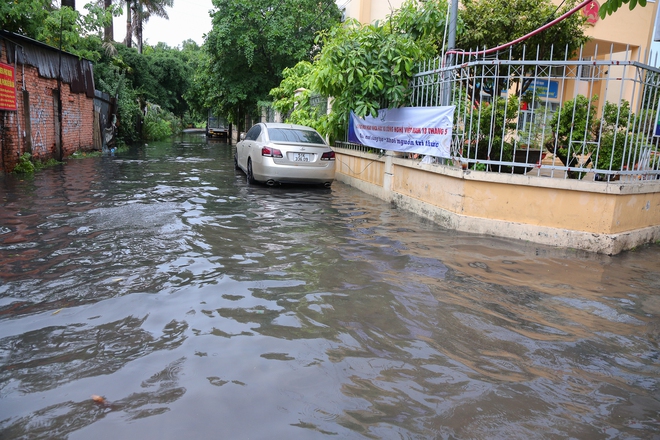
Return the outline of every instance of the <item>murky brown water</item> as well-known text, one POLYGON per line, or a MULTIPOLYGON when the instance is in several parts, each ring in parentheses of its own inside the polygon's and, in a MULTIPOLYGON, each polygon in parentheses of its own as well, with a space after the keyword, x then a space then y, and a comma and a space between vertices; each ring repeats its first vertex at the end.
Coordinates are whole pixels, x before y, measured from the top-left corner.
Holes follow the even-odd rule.
POLYGON ((142 148, 117 156, 72 161, 29 178, 0 175, 0 438, 51 439, 281 439, 285 438, 610 439, 660 438, 660 245, 609 257, 447 231, 338 182, 331 189, 250 187, 233 168, 231 146, 197 136, 142 148), (93 402, 91 395, 105 396, 105 402, 93 402))

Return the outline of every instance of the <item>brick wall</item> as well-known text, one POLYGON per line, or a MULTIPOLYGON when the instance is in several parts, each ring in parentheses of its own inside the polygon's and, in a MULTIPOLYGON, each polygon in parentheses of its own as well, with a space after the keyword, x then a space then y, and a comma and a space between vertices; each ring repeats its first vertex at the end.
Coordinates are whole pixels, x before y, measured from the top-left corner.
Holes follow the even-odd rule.
POLYGON ((71 93, 70 88, 67 84, 62 90, 62 105, 63 109, 62 126, 62 132, 64 156, 66 157, 79 150, 86 151, 93 150, 94 98, 89 98, 83 93, 71 93))
MULTIPOLYGON (((5 172, 10 172, 16 165, 20 156, 31 148, 33 157, 40 160, 59 159, 56 148, 57 142, 57 104, 54 99, 54 93, 57 89, 57 80, 40 77, 36 67, 19 64, 15 66, 18 111, 0 111, 0 131, 1 165, 5 172), (29 119, 31 136, 27 137, 26 122, 24 116, 23 83, 29 95, 29 119)), ((62 155, 66 157, 79 150, 87 151, 93 149, 94 99, 87 97, 85 93, 72 93, 69 84, 61 83, 62 103, 62 155)), ((0 47, 0 62, 7 64, 6 47, 0 47)))

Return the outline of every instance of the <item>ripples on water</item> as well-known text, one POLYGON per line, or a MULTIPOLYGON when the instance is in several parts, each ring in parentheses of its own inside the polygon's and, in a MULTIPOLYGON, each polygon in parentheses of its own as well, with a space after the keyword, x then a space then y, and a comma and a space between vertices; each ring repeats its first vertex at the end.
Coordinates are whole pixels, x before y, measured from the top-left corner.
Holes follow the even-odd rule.
POLYGON ((33 178, 0 175, 0 438, 8 438, 503 438, 660 438, 660 253, 657 244, 611 258, 447 231, 337 182, 331 189, 251 187, 233 168, 231 146, 189 137, 111 157, 71 160, 64 166, 40 172, 33 178), (105 404, 92 401, 92 394, 104 395, 105 404))

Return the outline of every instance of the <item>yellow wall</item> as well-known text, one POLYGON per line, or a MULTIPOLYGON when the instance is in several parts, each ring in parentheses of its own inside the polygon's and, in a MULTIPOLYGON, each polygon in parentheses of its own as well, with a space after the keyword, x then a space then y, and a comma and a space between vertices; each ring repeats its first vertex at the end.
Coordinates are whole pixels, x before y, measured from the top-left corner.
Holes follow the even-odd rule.
POLYGON ((574 247, 597 252, 616 253, 648 241, 660 239, 660 182, 595 182, 470 171, 444 165, 426 164, 411 160, 337 149, 337 179, 383 199, 396 202, 416 213, 431 219, 446 227, 472 232, 523 239, 563 247, 574 247), (627 237, 625 242, 620 237, 623 233, 627 237), (391 179, 385 179, 384 175, 391 175, 391 179))
POLYGON ((536 186, 525 177, 518 183, 501 183, 486 179, 490 174, 479 172, 470 172, 474 178, 468 180, 443 174, 439 167, 436 173, 413 167, 396 166, 391 190, 458 214, 474 217, 494 219, 503 221, 605 234, 619 233, 660 224, 660 194, 611 194, 600 192, 607 183, 574 182, 583 184, 583 190, 565 189, 555 187, 536 186))
MULTIPOLYGON (((649 0, 645 7, 637 6, 632 12, 625 3, 616 13, 603 19, 598 19, 594 25, 588 25, 586 32, 593 40, 588 49, 592 50, 598 43, 600 53, 609 53, 610 44, 616 44, 615 52, 625 50, 625 46, 629 45, 634 50, 640 48, 645 49, 650 48, 654 26, 654 22, 656 14, 657 3, 649 0)), ((357 19, 364 24, 369 24, 376 20, 384 19, 403 4, 404 0, 352 0, 346 4, 346 16, 357 19)), ((552 0, 558 6, 563 0, 552 0)))
POLYGON ((342 156, 336 160, 336 172, 341 173, 378 186, 383 188, 384 182, 384 164, 382 161, 366 159, 363 158, 371 156, 373 155, 363 154, 364 157, 354 156, 355 155, 346 156, 342 156))
MULTIPOLYGON (((622 45, 617 49, 625 51, 625 45, 629 45, 633 48, 641 48, 646 49, 650 48, 653 34, 657 3, 649 1, 644 8, 638 5, 633 11, 630 11, 628 5, 624 4, 618 11, 604 19, 599 18, 595 24, 586 28, 587 35, 593 38, 592 44, 598 43, 600 47, 599 52, 609 53, 609 45, 614 44, 622 45)), ((562 1, 554 0, 554 3, 558 4, 562 1)), ((602 0, 599 3, 605 2, 602 0)))
POLYGON ((345 5, 346 11, 346 17, 354 18, 364 24, 370 24, 377 20, 383 20, 403 4, 404 0, 352 0, 345 5))

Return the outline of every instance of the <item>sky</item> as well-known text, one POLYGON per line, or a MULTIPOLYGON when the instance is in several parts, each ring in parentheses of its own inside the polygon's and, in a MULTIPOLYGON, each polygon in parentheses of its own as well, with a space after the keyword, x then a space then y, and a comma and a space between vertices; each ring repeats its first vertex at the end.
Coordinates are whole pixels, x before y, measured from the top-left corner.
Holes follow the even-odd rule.
MULTIPOLYGON (((173 8, 167 8, 169 20, 153 17, 147 22, 143 31, 145 43, 155 45, 159 42, 163 42, 172 47, 178 47, 185 39, 192 39, 200 45, 204 42, 204 35, 211 30, 211 19, 208 13, 213 7, 211 0, 174 0, 173 8)), ((124 41, 126 27, 125 10, 123 15, 114 19, 114 41, 124 41)), ((654 42, 651 49, 655 53, 660 53, 660 42, 654 42)))
MULTIPOLYGON (((166 9, 169 17, 169 21, 159 17, 151 17, 148 22, 144 25, 143 32, 144 43, 154 46, 159 42, 163 42, 172 47, 179 47, 184 40, 192 39, 200 45, 204 42, 204 35, 211 30, 211 19, 208 12, 213 8, 212 0, 174 0, 174 7, 166 9)), ((126 18, 124 9, 124 14, 114 19, 114 41, 123 41, 126 34, 126 18)))

